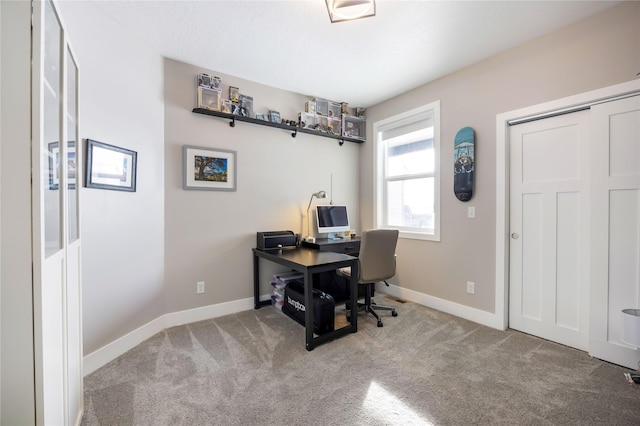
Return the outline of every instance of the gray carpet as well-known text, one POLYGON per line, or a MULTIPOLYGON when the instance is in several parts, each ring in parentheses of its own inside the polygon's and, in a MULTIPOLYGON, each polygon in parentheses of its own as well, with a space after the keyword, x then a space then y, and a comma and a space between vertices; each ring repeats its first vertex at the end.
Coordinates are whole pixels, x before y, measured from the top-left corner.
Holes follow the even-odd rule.
POLYGON ((304 328, 270 306, 165 330, 85 378, 85 412, 82 425, 438 425, 483 424, 528 425, 640 425, 640 386, 626 384, 623 373, 630 370, 591 358, 585 353, 511 330, 504 332, 489 328, 409 302, 403 304, 378 294, 378 302, 398 306, 399 317, 384 317, 384 327, 378 328, 371 317, 359 316, 359 331, 308 352, 304 348, 304 328))

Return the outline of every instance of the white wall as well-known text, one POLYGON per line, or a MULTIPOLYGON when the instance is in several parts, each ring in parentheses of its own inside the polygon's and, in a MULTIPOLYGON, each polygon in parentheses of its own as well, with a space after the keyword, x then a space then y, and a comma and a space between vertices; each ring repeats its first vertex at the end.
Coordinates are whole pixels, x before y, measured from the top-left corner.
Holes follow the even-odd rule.
MULTIPOLYGON (((640 2, 625 2, 590 18, 474 65, 368 109, 369 127, 376 121, 436 100, 441 100, 441 242, 401 240, 398 245, 398 273, 395 283, 410 294, 426 300, 434 306, 444 306, 455 312, 461 306, 491 313, 495 312, 496 178, 496 114, 604 87, 634 79, 640 70, 640 2), (466 125, 474 128, 476 135, 476 180, 472 201, 464 203, 457 200, 453 193, 453 140, 457 131, 466 125), (475 281, 475 295, 466 294, 466 281, 475 281), (467 206, 476 206, 476 219, 467 219, 467 206)), ((373 144, 364 145, 361 160, 361 209, 365 226, 373 224, 373 144)))
POLYGON ((68 32, 79 67, 80 136, 133 150, 138 154, 137 189, 135 193, 83 188, 81 194, 81 219, 84 351, 86 355, 164 314, 164 110, 162 57, 155 51, 131 36, 90 2, 58 2, 57 6, 68 32))

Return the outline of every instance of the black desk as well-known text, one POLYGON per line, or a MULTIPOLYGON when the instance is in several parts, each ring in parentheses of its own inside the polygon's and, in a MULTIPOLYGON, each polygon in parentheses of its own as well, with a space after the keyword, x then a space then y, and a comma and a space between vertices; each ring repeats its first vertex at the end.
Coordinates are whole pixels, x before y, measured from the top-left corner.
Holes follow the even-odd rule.
POLYGON ((313 275, 317 273, 334 270, 344 267, 351 267, 353 271, 358 271, 357 263, 358 258, 340 253, 320 251, 304 247, 289 249, 263 250, 253 248, 254 286, 254 297, 255 309, 259 309, 261 306, 270 305, 271 301, 259 301, 259 262, 260 258, 285 266, 299 272, 303 273, 304 277, 305 301, 306 308, 305 313, 306 349, 310 351, 318 345, 350 333, 355 333, 357 329, 357 272, 351 276, 350 285, 351 312, 350 317, 351 321, 349 325, 333 331, 314 337, 313 328, 313 305, 312 301, 313 275))

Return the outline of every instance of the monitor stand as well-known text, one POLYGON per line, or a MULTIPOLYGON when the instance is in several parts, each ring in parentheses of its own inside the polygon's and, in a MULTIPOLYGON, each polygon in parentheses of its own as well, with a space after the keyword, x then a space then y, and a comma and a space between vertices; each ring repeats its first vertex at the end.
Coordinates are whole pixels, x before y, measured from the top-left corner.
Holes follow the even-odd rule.
POLYGON ((329 233, 328 235, 328 239, 333 240, 340 240, 345 238, 341 235, 340 234, 342 233, 329 233))

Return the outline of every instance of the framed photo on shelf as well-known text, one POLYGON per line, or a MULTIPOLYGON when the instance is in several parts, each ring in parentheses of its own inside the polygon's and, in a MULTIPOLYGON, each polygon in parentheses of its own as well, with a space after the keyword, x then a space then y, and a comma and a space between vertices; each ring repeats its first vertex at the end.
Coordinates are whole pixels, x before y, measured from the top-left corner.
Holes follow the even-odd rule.
POLYGON ((86 162, 85 187, 90 188, 136 192, 137 152, 89 139, 86 139, 86 162))
MULTIPOLYGON (((49 156, 49 189, 54 190, 59 189, 60 174, 60 151, 58 142, 52 142, 48 144, 49 156)), ((76 189, 76 146, 75 141, 69 141, 67 144, 67 165, 68 189, 76 189)))
POLYGON ((202 147, 183 145, 183 188, 186 190, 202 190, 237 191, 237 152, 230 150, 202 147))
POLYGON ((258 120, 264 120, 264 115, 261 113, 256 113, 255 119, 256 118, 258 120))

